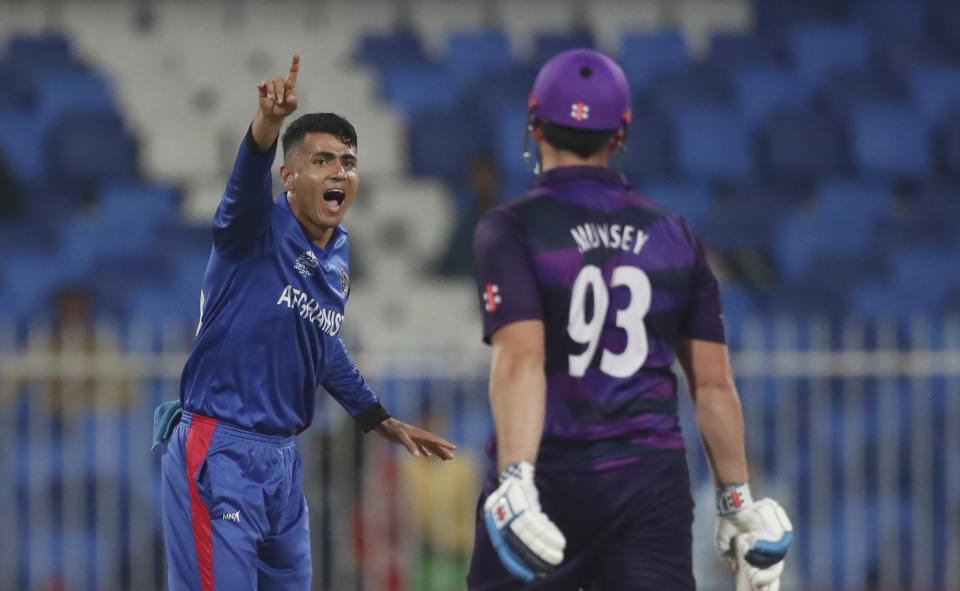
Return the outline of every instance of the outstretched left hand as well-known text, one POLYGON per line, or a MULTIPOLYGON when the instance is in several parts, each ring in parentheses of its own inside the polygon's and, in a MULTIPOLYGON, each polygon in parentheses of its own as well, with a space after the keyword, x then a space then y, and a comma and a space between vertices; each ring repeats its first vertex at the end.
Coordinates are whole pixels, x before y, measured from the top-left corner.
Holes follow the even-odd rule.
POLYGON ((456 446, 443 438, 428 431, 408 424, 393 418, 388 418, 377 425, 374 429, 379 435, 388 441, 404 445, 409 453, 414 456, 436 456, 442 460, 448 460, 453 459, 456 446))

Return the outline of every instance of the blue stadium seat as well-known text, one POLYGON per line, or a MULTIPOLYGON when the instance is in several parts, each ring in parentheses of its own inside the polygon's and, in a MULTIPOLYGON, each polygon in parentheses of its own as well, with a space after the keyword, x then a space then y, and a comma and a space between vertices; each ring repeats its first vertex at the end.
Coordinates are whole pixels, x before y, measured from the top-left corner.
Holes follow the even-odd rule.
POLYGON ((464 177, 467 163, 473 157, 489 151, 485 145, 486 133, 483 119, 461 111, 446 111, 425 110, 414 112, 409 119, 409 137, 410 171, 416 175, 437 176, 454 183, 464 177))
POLYGON ((855 162, 861 173, 868 178, 894 179, 899 178, 923 179, 933 170, 930 143, 921 115, 913 109, 897 106, 873 105, 860 108, 853 115, 851 130, 852 151, 855 162))
POLYGON ((740 32, 728 32, 722 31, 714 34, 712 38, 708 58, 713 65, 728 72, 737 67, 750 66, 763 66, 772 67, 781 61, 774 44, 765 37, 759 35, 740 32))
POLYGON ((161 289, 169 282, 169 271, 165 258, 158 253, 147 252, 133 257, 124 253, 109 253, 92 263, 87 275, 88 284, 94 295, 98 310, 115 317, 123 317, 128 313, 129 299, 139 290, 150 287, 161 289))
MULTIPOLYGON (((494 140, 496 163, 498 167, 505 176, 514 173, 526 173, 521 157, 523 146, 524 131, 526 126, 528 111, 526 104, 511 106, 506 106, 498 113, 494 122, 492 131, 494 140)), ((527 147, 531 150, 532 158, 531 162, 535 159, 536 149, 532 136, 527 147)))
POLYGON ((778 264, 784 276, 790 280, 798 280, 809 271, 818 255, 826 256, 853 257, 865 253, 871 244, 874 225, 879 220, 890 215, 893 209, 893 196, 886 186, 836 181, 823 183, 818 191, 815 209, 806 216, 797 216, 783 219, 776 235, 776 252, 778 264))
POLYGON ((927 3, 923 1, 911 0, 852 0, 852 20, 866 25, 879 34, 887 35, 892 33, 901 32, 919 33, 924 31, 924 27, 927 14, 927 3))
POLYGON ((887 184, 855 181, 828 180, 821 183, 817 191, 815 207, 812 212, 816 219, 823 221, 836 220, 854 225, 862 225, 871 226, 878 221, 892 216, 895 208, 895 203, 892 191, 887 184))
POLYGON ((137 150, 135 141, 125 128, 119 117, 111 112, 67 115, 51 125, 44 138, 45 166, 54 179, 83 185, 113 180, 131 179, 137 175, 137 150))
POLYGON ((676 161, 680 170, 694 179, 740 179, 748 177, 754 173, 754 163, 751 141, 746 125, 738 114, 730 110, 705 108, 707 109, 691 109, 680 112, 676 119, 675 147, 676 161))
POLYGON ((39 118, 33 113, 22 113, 14 109, 0 109, 0 150, 14 175, 28 185, 41 182, 47 170, 45 164, 43 149, 42 127, 39 118))
POLYGON ((790 39, 793 59, 799 73, 809 82, 816 84, 832 71, 862 68, 867 65, 871 50, 870 37, 864 29, 855 26, 824 24, 799 24, 793 30, 790 39))
POLYGON ((414 31, 394 31, 385 33, 371 33, 363 36, 354 57, 359 62, 372 65, 382 70, 388 67, 404 64, 420 64, 426 61, 420 37, 414 31))
POLYGON ((43 313, 48 298, 53 291, 63 285, 81 282, 84 278, 83 270, 73 266, 60 255, 44 251, 19 253, 16 257, 0 257, 0 274, 9 305, 14 306, 16 315, 21 316, 43 313))
POLYGON ((154 229, 149 250, 167 253, 174 257, 181 252, 192 252, 203 251, 209 253, 212 246, 213 235, 211 225, 207 223, 187 223, 178 218, 160 222, 154 229))
POLYGON ((773 114, 758 135, 758 154, 761 168, 768 177, 786 180, 806 180, 822 176, 835 176, 844 173, 848 167, 846 139, 841 124, 827 114, 807 108, 791 109, 773 114))
POLYGON ((409 113, 415 110, 428 108, 441 109, 453 107, 458 99, 457 88, 451 88, 451 80, 447 69, 439 65, 410 65, 404 64, 390 67, 382 72, 381 81, 384 96, 393 105, 409 113))
POLYGON ((945 176, 955 178, 960 178, 960 108, 947 117, 937 131, 936 156, 939 172, 945 176))
POLYGON ((671 128, 669 120, 651 108, 638 108, 635 101, 633 109, 633 118, 628 130, 626 151, 623 156, 623 169, 630 181, 637 182, 652 178, 661 178, 671 175, 674 170, 671 128))
POLYGON ((915 70, 910 80, 914 101, 927 124, 932 126, 937 124, 954 109, 960 108, 960 67, 940 66, 925 66, 915 70))
POLYGON ((128 306, 129 313, 131 318, 146 321, 161 326, 171 322, 180 323, 197 323, 200 317, 199 294, 199 283, 194 291, 188 291, 179 289, 175 290, 168 286, 158 287, 145 287, 134 292, 129 299, 128 306))
POLYGON ((754 129, 764 123, 771 114, 788 107, 802 107, 811 95, 809 85, 795 73, 783 68, 768 66, 754 66, 739 69, 734 76, 735 94, 745 121, 754 129))
POLYGON ((61 34, 51 32, 42 35, 30 34, 15 34, 9 38, 6 59, 28 64, 32 67, 40 67, 52 64, 60 64, 73 61, 70 42, 67 37, 61 34))
POLYGON ((688 107, 719 107, 728 104, 730 93, 726 76, 720 71, 714 68, 699 66, 692 66, 681 70, 665 72, 658 76, 657 82, 645 91, 656 109, 663 113, 671 114, 688 107))
POLYGON ((850 70, 832 73, 826 77, 817 98, 829 111, 839 117, 848 117, 853 110, 866 104, 905 103, 909 100, 908 93, 896 76, 883 73, 875 68, 868 70, 850 70))
POLYGON ((723 251, 738 251, 770 252, 773 248, 777 221, 791 213, 797 199, 793 190, 786 186, 769 183, 743 182, 720 186, 714 192, 713 199, 714 207, 699 230, 701 236, 712 248, 723 251))
POLYGON ((684 217, 695 231, 707 219, 712 203, 709 188, 703 183, 690 183, 663 181, 651 181, 644 184, 640 191, 643 195, 663 207, 684 217))
POLYGON ((109 222, 99 219, 72 218, 65 221, 62 228, 59 255, 65 265, 81 270, 90 268, 98 261, 108 256, 121 254, 128 257, 143 256, 148 254, 151 237, 148 232, 130 230, 127 224, 122 222, 109 222))
POLYGON ((455 32, 448 39, 445 61, 446 69, 459 84, 463 84, 469 80, 479 78, 486 73, 509 68, 513 62, 509 39, 503 31, 483 31, 479 32, 455 32))
POLYGON ((899 32, 884 35, 883 43, 878 44, 875 49, 877 61, 881 67, 903 79, 908 79, 911 70, 929 64, 948 61, 949 57, 947 48, 941 40, 936 37, 925 32, 899 32))
POLYGON ((657 76, 665 72, 681 70, 686 67, 688 60, 685 42, 681 33, 677 31, 662 31, 664 32, 632 33, 624 35, 621 46, 620 63, 632 88, 641 88, 650 85, 657 76))
POLYGON ((174 188, 155 185, 150 185, 133 182, 116 182, 102 186, 97 197, 101 219, 108 223, 125 224, 138 227, 138 231, 146 231, 144 227, 151 227, 162 222, 175 219, 178 214, 178 195, 174 188))
POLYGON ((570 49, 595 47, 592 33, 585 29, 562 32, 553 32, 541 33, 535 37, 532 63, 539 67, 557 54, 570 49))
POLYGON ((36 108, 40 110, 41 118, 46 122, 53 122, 68 114, 94 112, 110 112, 116 110, 111 86, 104 78, 96 74, 80 72, 50 74, 38 83, 36 108))

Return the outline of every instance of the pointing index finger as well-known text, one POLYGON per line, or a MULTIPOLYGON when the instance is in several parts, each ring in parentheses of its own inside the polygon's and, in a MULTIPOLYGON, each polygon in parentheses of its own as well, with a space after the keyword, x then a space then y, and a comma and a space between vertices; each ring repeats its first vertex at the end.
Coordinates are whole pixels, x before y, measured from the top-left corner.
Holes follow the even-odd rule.
POLYGON ((293 56, 291 66, 288 75, 286 79, 286 87, 291 88, 295 87, 299 70, 300 55, 296 52, 293 56))

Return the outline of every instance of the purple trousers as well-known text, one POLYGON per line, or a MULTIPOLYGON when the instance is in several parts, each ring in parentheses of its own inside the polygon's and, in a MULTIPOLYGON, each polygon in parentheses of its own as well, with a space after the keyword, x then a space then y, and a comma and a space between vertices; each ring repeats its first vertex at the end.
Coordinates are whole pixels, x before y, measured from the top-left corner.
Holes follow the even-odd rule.
POLYGON ((478 504, 474 550, 467 578, 469 591, 535 590, 540 591, 682 591, 695 589, 691 558, 693 507, 685 456, 682 450, 652 452, 625 466, 599 471, 537 470, 536 481, 543 510, 567 538, 564 562, 547 576, 525 583, 514 577, 502 566, 490 542, 483 520, 482 503, 498 486, 495 470, 488 472, 478 504))

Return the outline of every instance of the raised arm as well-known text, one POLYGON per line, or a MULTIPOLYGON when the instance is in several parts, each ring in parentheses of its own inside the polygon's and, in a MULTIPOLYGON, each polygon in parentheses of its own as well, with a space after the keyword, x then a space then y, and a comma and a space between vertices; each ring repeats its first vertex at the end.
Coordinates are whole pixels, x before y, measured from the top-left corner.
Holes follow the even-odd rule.
POLYGON ((257 83, 259 109, 240 148, 223 196, 214 218, 214 243, 218 251, 225 256, 238 257, 250 252, 261 240, 269 222, 269 213, 273 203, 271 170, 276 151, 276 146, 283 120, 297 109, 296 83, 299 70, 299 54, 294 54, 288 75, 270 81, 257 83))

